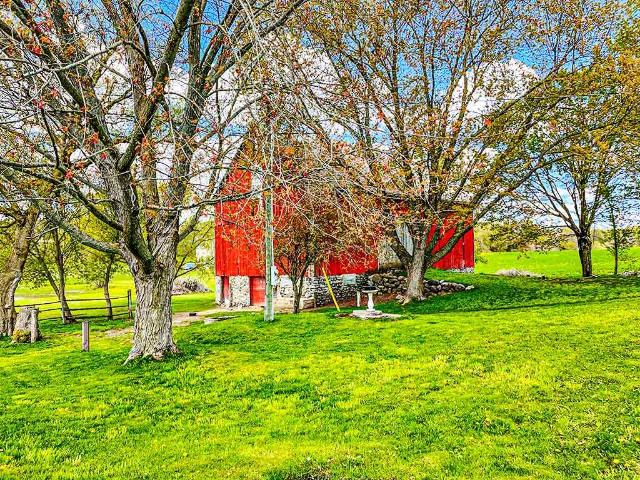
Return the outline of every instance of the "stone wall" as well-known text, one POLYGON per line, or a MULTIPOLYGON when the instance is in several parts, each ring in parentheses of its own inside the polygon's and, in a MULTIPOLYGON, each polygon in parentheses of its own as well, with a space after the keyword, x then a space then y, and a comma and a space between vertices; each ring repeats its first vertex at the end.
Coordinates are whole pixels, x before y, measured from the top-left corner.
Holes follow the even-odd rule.
MULTIPOLYGON (((301 301, 301 308, 311 308, 315 306, 330 305, 333 301, 326 283, 324 276, 304 277, 301 301)), ((328 277, 333 292, 337 300, 342 300, 356 297, 356 292, 360 290, 363 286, 368 284, 368 275, 337 275, 328 277)), ((278 277, 274 294, 275 302, 278 308, 293 308, 293 293, 292 282, 286 274, 278 277)))
MULTIPOLYGON (((329 282, 335 297, 339 300, 356 297, 356 292, 360 290, 363 286, 368 284, 368 275, 364 274, 356 275, 344 275, 328 276, 329 282), (355 284, 345 283, 345 277, 352 279, 355 277, 355 284)), ((316 277, 311 277, 311 287, 315 296, 316 305, 326 305, 333 302, 325 280, 324 276, 318 276, 316 277)))
MULTIPOLYGON (((232 307, 246 307, 250 305, 250 285, 248 276, 231 276, 229 279, 229 295, 230 297, 227 306, 232 307)), ((218 279, 216 279, 216 294, 218 294, 218 288, 220 288, 220 296, 216 298, 222 299, 222 286, 218 287, 218 279)))
MULTIPOLYGON (((371 283, 377 287, 381 293, 393 293, 402 294, 406 291, 408 279, 399 270, 390 270, 387 272, 375 273, 369 277, 371 283)), ((452 282, 446 282, 442 280, 424 280, 424 290, 425 294, 430 293, 434 294, 455 292, 456 291, 470 290, 474 287, 452 282)))
POLYGON ((446 271, 448 271, 458 273, 463 273, 472 274, 475 272, 474 267, 466 267, 468 268, 454 269, 450 269, 446 271))

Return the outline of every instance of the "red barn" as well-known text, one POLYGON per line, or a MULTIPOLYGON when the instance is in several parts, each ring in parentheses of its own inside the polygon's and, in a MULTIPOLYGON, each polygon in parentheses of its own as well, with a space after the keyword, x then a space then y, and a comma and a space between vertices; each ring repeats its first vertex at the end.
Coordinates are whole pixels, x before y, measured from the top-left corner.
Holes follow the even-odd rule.
MULTIPOLYGON (((233 306, 265 305, 265 268, 263 252, 263 224, 254 220, 261 206, 261 198, 257 194, 255 197, 225 202, 216 206, 215 245, 216 294, 218 303, 233 306)), ((311 270, 303 288, 301 308, 330 303, 330 297, 323 274, 323 266, 337 298, 354 297, 358 289, 369 281, 368 274, 400 266, 400 262, 385 242, 381 242, 375 247, 349 250, 339 257, 331 257, 322 265, 315 265, 311 270)), ((472 228, 459 240, 451 251, 433 266, 442 269, 472 272, 474 267, 474 234, 472 228)), ((285 276, 279 275, 275 284, 274 297, 277 306, 290 307, 293 299, 291 281, 285 276)), ((236 172, 232 184, 246 192, 251 186, 251 178, 248 172, 236 172)), ((274 207, 274 223, 286 221, 276 203, 274 207)), ((449 229, 437 245, 436 250, 452 236, 453 230, 449 229)))

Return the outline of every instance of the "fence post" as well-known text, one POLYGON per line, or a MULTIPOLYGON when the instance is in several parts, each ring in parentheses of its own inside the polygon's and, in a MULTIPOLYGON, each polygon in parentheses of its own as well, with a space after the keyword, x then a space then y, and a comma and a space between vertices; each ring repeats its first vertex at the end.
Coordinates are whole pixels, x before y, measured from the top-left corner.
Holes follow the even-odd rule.
POLYGON ((89 322, 83 320, 82 325, 82 350, 85 351, 89 351, 89 322))
POLYGON ((361 306, 361 292, 358 290, 356 293, 356 306, 359 307, 361 306))
POLYGON ((129 290, 127 291, 128 311, 128 318, 131 320, 133 317, 132 304, 132 299, 131 290, 129 290))
POLYGON ((31 343, 35 343, 38 339, 37 331, 37 321, 39 309, 37 307, 33 307, 33 308, 30 313, 30 339, 31 343))

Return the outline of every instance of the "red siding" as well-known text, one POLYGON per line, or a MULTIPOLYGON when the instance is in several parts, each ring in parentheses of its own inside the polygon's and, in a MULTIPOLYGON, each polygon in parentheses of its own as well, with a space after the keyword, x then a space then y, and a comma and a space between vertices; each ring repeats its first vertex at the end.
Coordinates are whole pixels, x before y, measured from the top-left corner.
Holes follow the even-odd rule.
MULTIPOLYGON (((260 209, 262 208, 260 197, 229 202, 216 206, 215 259, 216 276, 237 276, 264 277, 263 229, 261 221, 260 209)), ((348 273, 365 273, 378 269, 377 255, 368 253, 373 249, 350 249, 339 257, 332 257, 322 265, 316 265, 314 275, 322 275, 322 266, 324 265, 327 275, 338 275, 348 273)), ((435 264, 435 268, 446 269, 458 269, 474 267, 474 229, 470 229, 444 258, 435 264)), ((250 173, 236 170, 229 178, 225 193, 244 193, 251 185, 250 173)), ((436 251, 444 245, 453 233, 452 227, 455 220, 445 222, 446 233, 436 246, 436 251)), ((274 214, 277 221, 281 221, 284 217, 275 205, 274 214)))
POLYGON ((331 257, 324 263, 315 267, 315 276, 323 275, 322 267, 324 267, 327 275, 355 274, 359 274, 377 270, 378 266, 378 260, 376 255, 367 254, 363 251, 351 250, 339 257, 331 257))
MULTIPOLYGON (((264 269, 261 245, 262 231, 253 219, 261 206, 259 198, 251 198, 217 204, 216 209, 215 250, 215 260, 216 276, 259 276, 264 275, 264 269)), ((250 188, 251 182, 250 172, 236 171, 228 179, 225 194, 235 194, 244 193, 250 188)))
MULTIPOLYGON (((474 259, 474 236, 473 229, 469 229, 458 241, 447 255, 439 261, 434 264, 435 268, 447 270, 456 269, 472 268, 475 264, 474 259)), ((446 244, 450 240, 454 233, 455 219, 450 218, 445 221, 445 231, 441 238, 437 243, 434 252, 436 252, 446 244)), ((433 234, 433 230, 429 237, 430 239, 433 234)))

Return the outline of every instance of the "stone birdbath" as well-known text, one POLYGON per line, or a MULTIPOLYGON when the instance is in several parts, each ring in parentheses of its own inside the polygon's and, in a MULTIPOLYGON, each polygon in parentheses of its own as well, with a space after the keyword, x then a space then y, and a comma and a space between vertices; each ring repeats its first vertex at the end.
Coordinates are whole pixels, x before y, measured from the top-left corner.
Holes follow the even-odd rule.
POLYGON ((361 288, 361 292, 368 295, 367 310, 354 310, 351 315, 358 318, 367 319, 394 318, 400 317, 400 315, 392 314, 386 314, 374 308, 373 295, 378 292, 378 287, 368 285, 361 288))
POLYGON ((374 308, 374 306, 373 295, 379 291, 377 287, 368 285, 363 287, 362 288, 362 293, 368 294, 367 311, 370 312, 377 312, 374 308))

